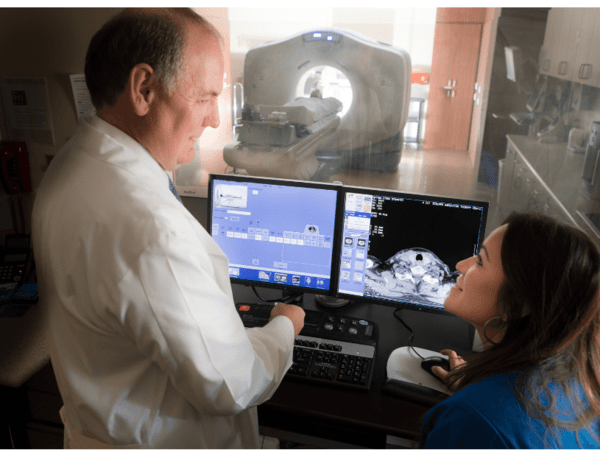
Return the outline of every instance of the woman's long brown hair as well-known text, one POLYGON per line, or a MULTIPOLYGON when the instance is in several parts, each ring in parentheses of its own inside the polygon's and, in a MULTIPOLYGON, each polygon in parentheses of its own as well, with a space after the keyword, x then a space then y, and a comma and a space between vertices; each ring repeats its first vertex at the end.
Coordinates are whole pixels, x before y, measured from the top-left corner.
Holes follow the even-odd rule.
POLYGON ((594 419, 600 416, 600 255, 595 244, 586 234, 575 228, 538 214, 514 213, 504 221, 508 226, 502 242, 501 257, 505 280, 498 295, 498 309, 503 317, 501 329, 504 333, 504 339, 481 352, 465 357, 468 364, 451 372, 447 381, 449 385, 460 379, 460 389, 480 381, 493 374, 514 372, 519 374, 514 389, 517 396, 531 415, 542 420, 548 427, 555 426, 571 430, 587 428, 594 419), (571 422, 559 421, 557 411, 553 410, 554 398, 552 392, 560 387, 575 406, 571 422))

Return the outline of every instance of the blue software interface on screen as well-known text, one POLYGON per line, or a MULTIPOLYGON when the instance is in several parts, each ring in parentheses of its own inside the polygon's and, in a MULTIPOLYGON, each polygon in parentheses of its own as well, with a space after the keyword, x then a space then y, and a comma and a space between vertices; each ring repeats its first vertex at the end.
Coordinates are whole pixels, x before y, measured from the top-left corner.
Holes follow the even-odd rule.
POLYGON ((331 270, 337 195, 336 189, 318 188, 244 181, 214 180, 212 207, 212 236, 228 258, 230 278, 324 290, 329 290, 331 270))

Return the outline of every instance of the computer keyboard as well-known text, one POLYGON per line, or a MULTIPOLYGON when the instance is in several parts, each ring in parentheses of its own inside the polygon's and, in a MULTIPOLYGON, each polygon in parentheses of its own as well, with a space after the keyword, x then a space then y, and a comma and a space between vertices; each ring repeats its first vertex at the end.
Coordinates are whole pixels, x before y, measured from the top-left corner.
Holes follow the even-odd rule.
MULTIPOLYGON (((293 363, 286 375, 286 378, 355 389, 369 389, 373 376, 378 338, 378 324, 363 319, 324 312, 306 310, 305 326, 294 342, 293 363)), ((273 305, 248 303, 235 305, 246 328, 265 325, 268 321, 273 305)))

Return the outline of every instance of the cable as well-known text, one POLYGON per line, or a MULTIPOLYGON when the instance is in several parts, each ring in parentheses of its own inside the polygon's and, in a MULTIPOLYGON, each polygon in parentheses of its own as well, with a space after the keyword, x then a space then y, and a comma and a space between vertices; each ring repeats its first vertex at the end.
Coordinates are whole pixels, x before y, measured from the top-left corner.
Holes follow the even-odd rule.
POLYGON ((252 289, 257 297, 262 301, 269 303, 278 302, 286 303, 288 304, 293 303, 299 301, 299 299, 304 294, 300 293, 293 293, 285 297, 278 298, 274 299, 265 299, 260 296, 257 291, 255 286, 252 286, 252 289))
POLYGON ((280 301, 280 299, 276 299, 270 300, 262 298, 258 293, 255 287, 256 286, 252 286, 252 289, 257 297, 262 301, 267 302, 276 302, 280 301))
POLYGON ((393 314, 396 319, 400 321, 405 328, 411 333, 408 339, 408 343, 413 352, 422 359, 425 360, 426 358, 419 354, 413 346, 412 341, 414 337, 414 333, 412 329, 407 325, 401 317, 397 314, 402 308, 396 308, 393 314))
POLYGON ((293 303, 300 301, 303 294, 301 293, 293 293, 281 299, 281 301, 288 304, 293 303))

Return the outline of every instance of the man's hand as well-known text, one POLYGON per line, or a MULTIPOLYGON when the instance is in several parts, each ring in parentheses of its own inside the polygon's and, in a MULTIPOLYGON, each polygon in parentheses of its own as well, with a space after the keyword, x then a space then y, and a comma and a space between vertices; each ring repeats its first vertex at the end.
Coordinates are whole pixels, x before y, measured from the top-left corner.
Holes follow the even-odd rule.
POLYGON ((285 316, 289 318, 292 322, 294 327, 294 333, 296 337, 299 334, 304 325, 304 321, 305 313, 303 309, 295 305, 291 305, 283 303, 277 303, 271 312, 270 320, 278 316, 285 316))
MULTIPOLYGON (((450 350, 442 350, 441 353, 449 357, 449 361, 451 370, 462 365, 466 363, 463 358, 457 355, 456 351, 450 350)), ((435 366, 431 369, 438 377, 446 383, 446 378, 449 372, 445 370, 439 366, 435 366)), ((459 388, 462 378, 453 383, 451 386, 447 386, 450 390, 455 391, 459 388)))

